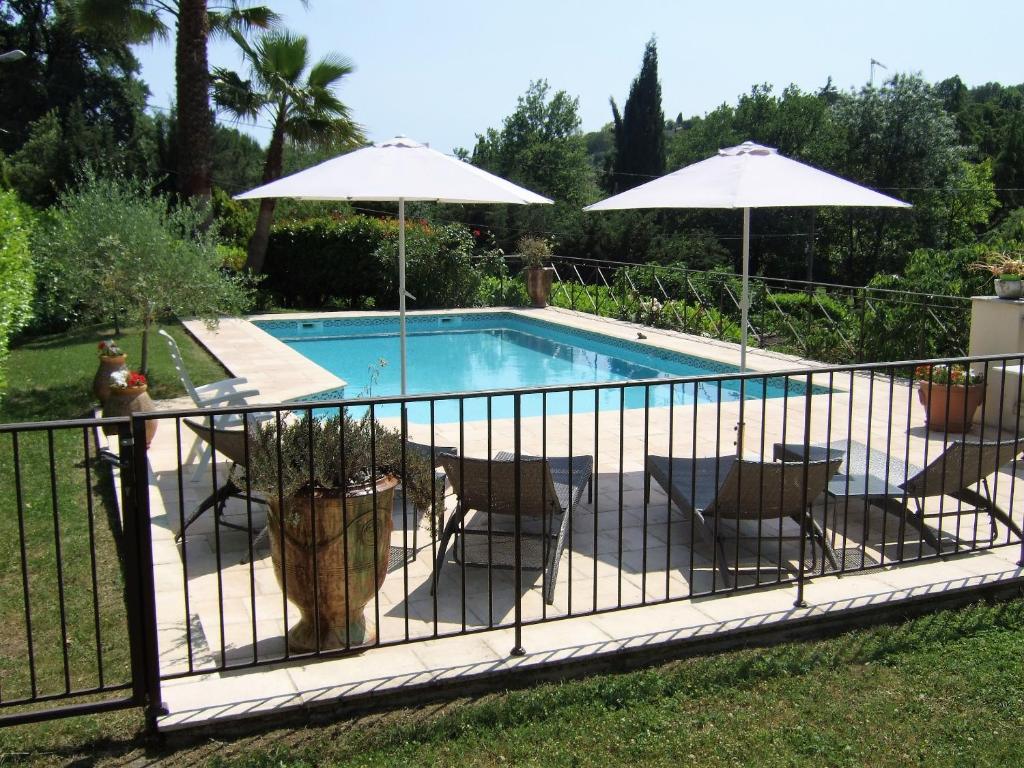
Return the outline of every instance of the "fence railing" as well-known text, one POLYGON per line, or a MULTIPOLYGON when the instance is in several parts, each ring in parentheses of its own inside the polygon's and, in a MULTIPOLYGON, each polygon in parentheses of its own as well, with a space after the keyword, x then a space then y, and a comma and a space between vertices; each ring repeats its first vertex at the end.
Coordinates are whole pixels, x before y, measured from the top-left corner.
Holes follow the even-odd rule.
MULTIPOLYGON (((966 355, 971 302, 966 297, 768 277, 750 277, 749 337, 759 347, 799 354, 812 359, 840 363, 966 355)), ((557 306, 730 341, 740 340, 741 276, 727 272, 698 270, 672 265, 642 264, 557 256, 550 263, 557 275, 550 301, 557 306)), ((525 299, 525 292, 512 290, 511 278, 505 277, 493 300, 498 303, 525 299)), ((510 256, 505 260, 514 269, 519 267, 519 257, 510 256)))
POLYGON ((142 704, 157 713, 162 681, 250 668, 505 628, 514 631, 510 654, 529 650, 531 626, 568 618, 789 584, 798 605, 810 579, 1006 546, 1024 563, 1023 506, 1016 480, 1024 446, 1020 430, 1024 354, 507 390, 134 414, 130 419, 1 426, 6 538, 2 706, 15 709, 0 722, 17 722, 83 711, 142 704), (97 457, 88 433, 99 425, 116 432, 124 491, 119 519, 109 498, 97 501, 97 457), (986 380, 973 388, 957 385, 943 372, 967 369, 986 380), (148 450, 145 434, 158 426, 148 450))
POLYGON ((111 469, 116 464, 126 479, 131 477, 135 460, 128 418, 101 420, 93 419, 0 425, 0 530, 5 566, 0 575, 0 623, 3 627, 2 677, 0 681, 0 724, 20 723, 135 706, 143 702, 143 690, 135 686, 131 668, 146 655, 140 643, 146 626, 140 609, 145 580, 140 585, 140 535, 148 540, 149 526, 139 527, 136 516, 126 515, 123 526, 117 510, 132 508, 132 483, 122 484, 127 495, 119 501, 112 498, 111 469), (93 438, 100 426, 112 434, 117 451, 100 453, 93 438))

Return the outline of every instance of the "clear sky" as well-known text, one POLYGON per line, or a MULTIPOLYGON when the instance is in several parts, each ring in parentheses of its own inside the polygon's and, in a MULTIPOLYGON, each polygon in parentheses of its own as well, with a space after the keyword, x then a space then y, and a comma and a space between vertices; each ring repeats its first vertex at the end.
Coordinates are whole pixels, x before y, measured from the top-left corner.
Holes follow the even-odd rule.
MULTIPOLYGON (((499 126, 533 78, 547 78, 551 86, 578 97, 584 130, 595 130, 610 120, 609 95, 622 105, 640 65, 644 45, 653 33, 657 38, 665 116, 702 114, 725 102, 731 103, 755 83, 770 83, 780 90, 791 82, 807 90, 822 86, 829 75, 841 90, 867 83, 871 57, 887 65, 890 72, 918 72, 933 82, 957 73, 969 86, 994 81, 1010 84, 1024 83, 1024 0, 904 0, 733 2, 650 0, 460 0, 352 2, 348 0, 310 0, 308 10, 297 0, 269 0, 290 29, 309 37, 314 58, 333 51, 349 57, 357 67, 338 92, 372 141, 402 133, 448 153, 455 146, 472 147, 476 133, 499 126)), ((160 43, 137 48, 153 105, 167 107, 174 98, 173 44, 160 43)), ((211 64, 240 68, 239 53, 228 41, 211 44, 211 64)), ((257 127, 247 129, 263 143, 269 131, 257 127)), ((876 83, 887 73, 879 68, 876 83)))

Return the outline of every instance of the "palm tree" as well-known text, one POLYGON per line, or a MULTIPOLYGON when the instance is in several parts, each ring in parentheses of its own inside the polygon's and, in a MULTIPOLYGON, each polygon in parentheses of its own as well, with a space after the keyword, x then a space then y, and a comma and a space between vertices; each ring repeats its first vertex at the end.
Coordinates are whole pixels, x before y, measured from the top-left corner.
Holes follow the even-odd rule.
POLYGON ((210 77, 207 54, 207 42, 210 34, 266 29, 277 23, 279 18, 268 6, 249 5, 243 0, 224 0, 220 6, 209 5, 207 0, 73 0, 80 22, 87 27, 112 32, 126 42, 139 43, 170 37, 169 19, 173 19, 176 30, 175 71, 176 75, 177 153, 178 189, 184 196, 209 198, 212 191, 212 167, 213 115, 210 106, 210 77))
MULTIPOLYGON (((355 69, 350 61, 338 55, 328 55, 310 67, 307 38, 284 31, 265 33, 252 44, 237 32, 230 33, 242 52, 249 71, 249 79, 244 79, 236 72, 218 68, 213 73, 214 99, 218 106, 238 120, 255 120, 261 113, 269 119, 272 129, 262 179, 264 184, 281 177, 285 140, 302 145, 335 148, 352 148, 363 141, 362 129, 350 119, 349 109, 334 93, 335 86, 355 69)), ((249 242, 246 268, 255 273, 262 272, 276 201, 273 197, 261 200, 255 231, 249 242)))

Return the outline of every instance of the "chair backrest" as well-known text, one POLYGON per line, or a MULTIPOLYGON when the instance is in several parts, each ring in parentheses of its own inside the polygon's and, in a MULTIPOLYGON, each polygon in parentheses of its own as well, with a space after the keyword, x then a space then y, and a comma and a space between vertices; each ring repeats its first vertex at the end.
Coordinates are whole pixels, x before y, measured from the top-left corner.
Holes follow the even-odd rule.
POLYGON ((245 445, 245 432, 239 428, 229 429, 209 426, 205 423, 208 419, 199 420, 191 418, 184 418, 182 422, 202 440, 213 447, 224 456, 237 465, 244 467, 246 454, 245 445))
POLYGON ((838 472, 842 460, 797 461, 765 462, 740 459, 733 463, 728 474, 720 486, 713 502, 706 507, 703 513, 738 519, 771 519, 800 515, 826 488, 830 479, 838 472))
POLYGON ((192 381, 189 376, 184 364, 179 348, 174 339, 168 332, 163 329, 159 329, 158 333, 165 339, 168 345, 174 367, 184 387, 189 395, 198 406, 200 403, 200 398, 192 381))
POLYGON ((419 443, 411 441, 406 441, 406 445, 408 454, 416 456, 425 460, 433 462, 432 466, 441 466, 441 458, 443 454, 458 455, 458 448, 454 446, 448 446, 432 445, 428 443, 419 443))
MULTIPOLYGON (((445 454, 438 457, 460 503, 464 510, 472 509, 490 512, 494 514, 514 515, 516 511, 515 486, 515 461, 461 457, 445 454)), ((560 514, 562 511, 547 461, 539 458, 522 458, 519 463, 520 469, 520 511, 522 516, 539 517, 560 514)))
POLYGON ((956 492, 974 485, 993 474, 1002 466, 1010 462, 1024 451, 1024 439, 1017 440, 974 442, 955 441, 914 477, 908 479, 903 486, 908 493, 919 498, 943 495, 956 492))

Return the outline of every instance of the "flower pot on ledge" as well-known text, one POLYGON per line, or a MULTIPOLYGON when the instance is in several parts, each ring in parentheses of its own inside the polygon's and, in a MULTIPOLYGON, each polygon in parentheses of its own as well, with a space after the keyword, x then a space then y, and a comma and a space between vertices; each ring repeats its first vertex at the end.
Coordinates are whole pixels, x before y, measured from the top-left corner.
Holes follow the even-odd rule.
MULTIPOLYGON (((102 416, 106 418, 129 416, 134 413, 155 411, 156 407, 149 395, 147 385, 131 387, 110 387, 108 397, 103 401, 102 416)), ((146 420, 146 447, 149 448, 157 428, 157 420, 146 420)), ((103 431, 107 436, 117 434, 117 427, 104 426, 103 431)))
POLYGON ((99 365, 93 380, 92 391, 102 405, 109 396, 111 387, 110 378, 112 374, 126 369, 126 355, 99 355, 99 365))
POLYGON ((932 431, 942 431, 961 434, 970 431, 975 415, 985 398, 985 383, 969 385, 936 383, 925 381, 918 381, 918 397, 925 409, 926 427, 932 431))
POLYGON ((554 276, 554 269, 550 267, 538 267, 532 266, 525 269, 527 288, 533 308, 543 308, 548 305, 554 276))

